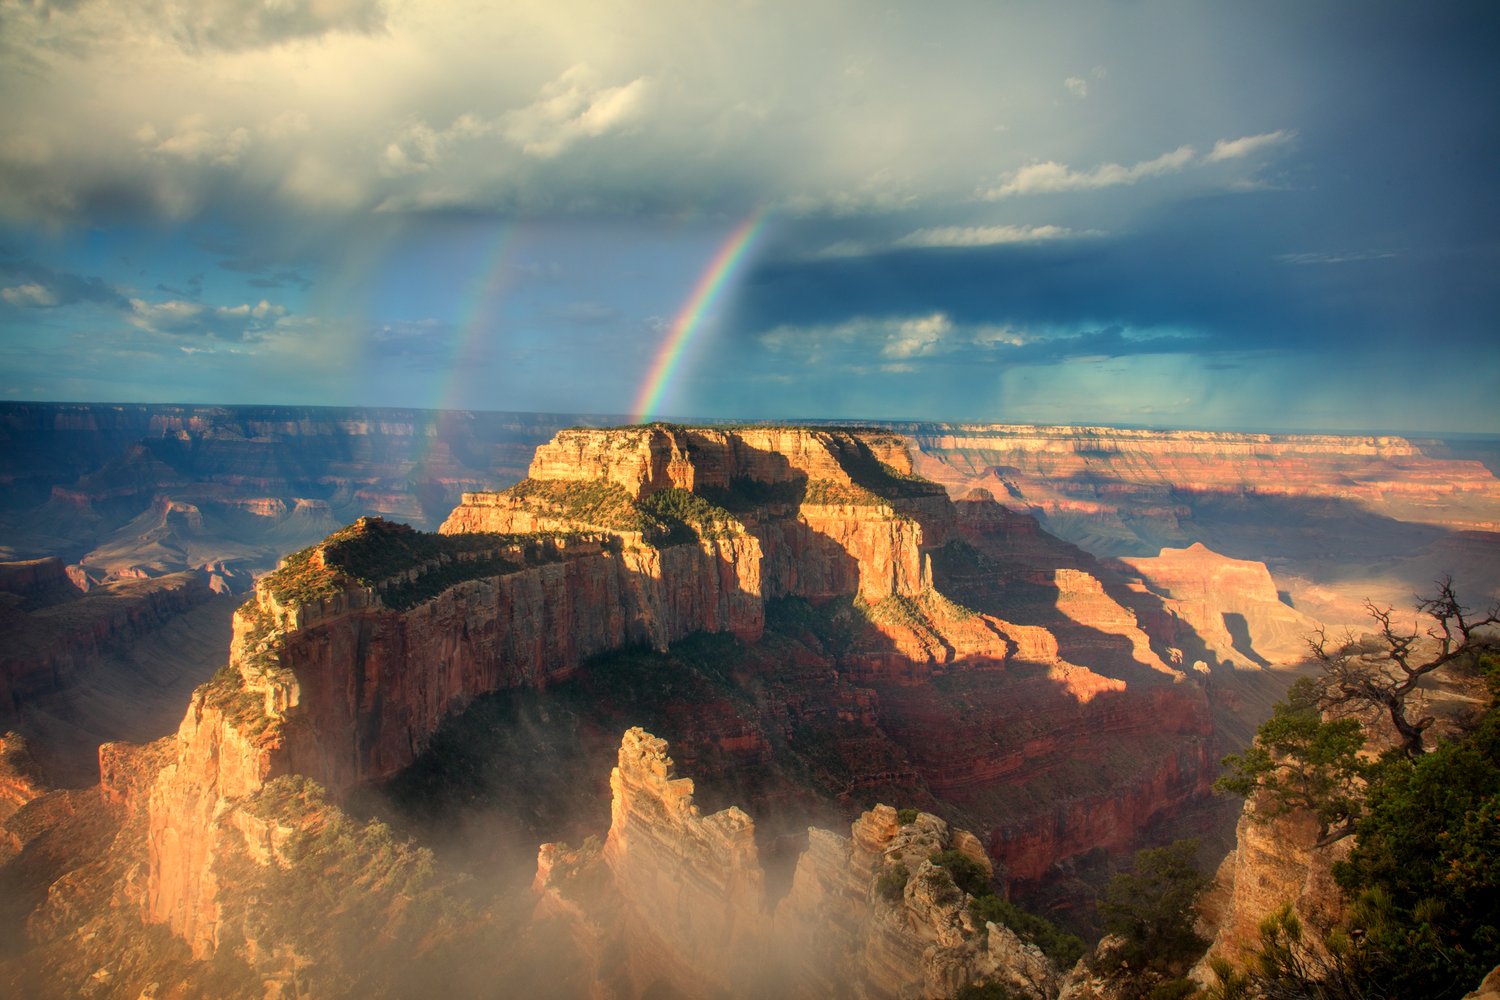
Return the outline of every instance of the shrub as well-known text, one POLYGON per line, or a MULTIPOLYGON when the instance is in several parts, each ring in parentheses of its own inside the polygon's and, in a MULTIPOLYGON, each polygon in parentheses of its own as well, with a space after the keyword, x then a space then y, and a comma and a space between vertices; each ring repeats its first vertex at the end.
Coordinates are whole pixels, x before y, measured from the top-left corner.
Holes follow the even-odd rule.
POLYGON ((969 908, 977 919, 1003 925, 1036 946, 1061 970, 1070 969, 1084 955, 1085 945, 1080 938, 1062 931, 1046 919, 1023 910, 1010 901, 993 894, 976 897, 971 903, 969 908))
POLYGON ((989 880, 989 873, 983 865, 966 855, 956 850, 945 850, 935 855, 930 859, 932 863, 948 871, 957 887, 970 895, 978 897, 992 892, 989 880))
POLYGON ((1207 944, 1194 930, 1194 904, 1212 880, 1196 867, 1197 840, 1182 840, 1163 848, 1138 851, 1133 870, 1113 875, 1097 908, 1106 930, 1121 936, 1125 943, 1118 956, 1133 967, 1149 966, 1156 969, 1182 972, 1180 965, 1202 953, 1207 944))
POLYGON ((910 873, 904 864, 897 864, 884 870, 878 877, 876 883, 876 891, 884 899, 893 904, 899 903, 903 899, 905 889, 910 877, 910 873))

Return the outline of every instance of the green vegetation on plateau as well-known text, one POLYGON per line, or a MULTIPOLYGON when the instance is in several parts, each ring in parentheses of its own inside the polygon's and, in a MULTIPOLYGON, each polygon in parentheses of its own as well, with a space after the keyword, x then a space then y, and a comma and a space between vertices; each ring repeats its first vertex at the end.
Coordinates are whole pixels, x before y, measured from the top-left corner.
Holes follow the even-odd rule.
POLYGON ((636 505, 628 491, 617 483, 607 480, 569 481, 526 479, 509 488, 505 494, 518 499, 539 501, 555 507, 561 516, 584 523, 615 531, 649 534, 663 529, 660 523, 636 505))
POLYGON ((378 518, 363 518, 314 545, 294 553, 261 582, 281 605, 305 604, 333 596, 348 586, 379 588, 383 605, 404 611, 459 583, 506 574, 562 559, 555 543, 584 537, 577 533, 513 534, 483 533, 438 534, 418 531, 407 525, 378 518), (404 578, 413 570, 419 571, 415 578, 404 578))
POLYGON ((585 524, 613 531, 640 533, 645 541, 658 545, 684 544, 699 538, 712 539, 731 536, 739 532, 738 523, 728 510, 690 491, 674 487, 658 491, 637 501, 619 484, 605 480, 583 481, 547 481, 527 479, 508 490, 508 495, 526 500, 539 501, 555 510, 559 516, 585 524))
POLYGON ((695 538, 712 539, 730 537, 740 532, 739 523, 728 510, 711 502, 704 497, 684 489, 673 487, 653 493, 640 502, 641 508, 655 518, 657 522, 665 527, 667 543, 689 542, 695 538))
POLYGON ((807 481, 801 503, 812 505, 845 506, 883 506, 888 502, 883 498, 864 486, 827 479, 815 478, 807 481))

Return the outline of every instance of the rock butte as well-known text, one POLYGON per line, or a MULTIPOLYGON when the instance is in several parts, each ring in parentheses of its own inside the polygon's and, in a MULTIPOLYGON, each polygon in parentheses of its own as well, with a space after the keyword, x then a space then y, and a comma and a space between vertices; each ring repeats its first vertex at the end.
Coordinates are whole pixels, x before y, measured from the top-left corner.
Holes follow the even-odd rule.
MULTIPOLYGON (((468 493, 435 537, 367 518, 286 562, 236 615, 230 664, 195 693, 177 735, 143 748, 101 747, 101 795, 125 831, 115 842, 120 902, 184 941, 195 959, 213 958, 223 942, 257 942, 238 956, 283 984, 309 956, 245 923, 244 903, 220 889, 246 879, 244 863, 275 871, 298 829, 344 822, 335 804, 298 814, 278 778, 311 779, 338 800, 360 785, 394 775, 411 762, 441 721, 483 693, 515 687, 542 687, 582 669, 589 656, 635 644, 663 648, 695 632, 728 632, 752 642, 764 631, 766 601, 793 596, 816 602, 855 595, 872 609, 901 608, 907 616, 870 616, 882 644, 853 650, 838 666, 881 696, 881 723, 937 797, 984 822, 980 840, 1013 880, 1039 879, 1059 860, 1096 849, 1132 849, 1145 825, 1203 799, 1215 770, 1214 722, 1191 658, 1231 672, 1243 636, 1196 636, 1192 606, 1212 604, 1202 581, 1254 571, 1195 552, 1186 569, 1170 553, 1132 579, 1049 537, 981 492, 958 502, 914 476, 904 440, 890 434, 782 428, 693 429, 663 427, 566 431, 537 450, 527 482, 504 494, 468 493), (653 497, 680 501, 684 491, 719 503, 683 537, 648 521, 653 497), (1147 588, 1153 573, 1172 582, 1170 598, 1147 588)), ((774 941, 777 928, 817 919, 784 900, 769 924, 751 823, 737 810, 700 817, 687 786, 671 778, 660 741, 627 734, 615 780, 615 821, 601 854, 626 907, 635 907, 668 968, 678 948, 739 951, 735 940, 774 941), (666 858, 715 858, 689 885, 718 901, 721 924, 690 918, 668 898, 666 858)), ((868 916, 868 866, 899 837, 888 809, 857 821, 850 844, 815 833, 795 875, 792 899, 843 899, 866 928, 817 945, 867 982, 939 996, 968 980, 1006 944, 974 927, 932 877, 913 878, 900 919, 868 916)), ((719 964, 686 958, 670 979, 707 989, 719 964)), ((1247 605, 1248 642, 1261 621, 1247 605)), ((546 850, 538 886, 550 885, 546 850)))
POLYGON ((637 728, 625 733, 612 777, 612 822, 602 852, 592 855, 549 844, 541 847, 533 890, 538 896, 538 916, 591 927, 596 933, 568 936, 582 945, 570 959, 588 966, 592 982, 630 982, 629 995, 646 995, 666 988, 688 996, 749 995, 813 997, 944 998, 979 978, 1055 987, 1060 975, 1040 952, 1003 926, 976 919, 949 873, 930 860, 941 851, 956 850, 988 865, 976 838, 933 815, 914 811, 903 823, 894 808, 879 804, 852 823, 849 836, 814 828, 796 866, 791 888, 774 906, 768 904, 751 819, 735 807, 705 817, 695 804, 693 780, 675 776, 665 742, 637 728), (910 875, 894 893, 881 893, 879 878, 899 866, 910 875), (607 870, 591 889, 576 890, 602 867, 607 870), (613 916, 603 927, 596 916, 602 909, 613 916))

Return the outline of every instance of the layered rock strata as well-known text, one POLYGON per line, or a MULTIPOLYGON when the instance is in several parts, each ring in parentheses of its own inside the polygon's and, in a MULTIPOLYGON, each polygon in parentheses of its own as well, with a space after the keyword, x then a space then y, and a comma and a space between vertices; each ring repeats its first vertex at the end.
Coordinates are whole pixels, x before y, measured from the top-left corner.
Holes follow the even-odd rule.
MULTIPOLYGON (((144 815, 143 912, 187 942, 196 958, 214 955, 225 940, 224 876, 249 828, 239 810, 279 776, 310 778, 339 798, 362 783, 391 776, 410 763, 441 721, 483 692, 541 686, 570 675, 595 654, 634 645, 663 648, 695 632, 729 632, 748 642, 760 637, 768 599, 844 600, 863 623, 834 661, 837 668, 877 686, 897 685, 917 696, 868 697, 879 720, 848 719, 848 726, 886 725, 917 762, 919 776, 983 823, 981 842, 1027 877, 1070 852, 1127 846, 1147 820, 1201 791, 1206 779, 1202 691, 1166 662, 1129 607, 1129 589, 1104 584, 1087 561, 1037 577, 1036 565, 1016 570, 1023 600, 997 602, 1037 621, 958 606, 939 593, 931 559, 937 547, 980 535, 931 484, 912 478, 899 440, 830 430, 699 431, 659 426, 615 432, 568 431, 539 452, 528 479, 505 495, 469 495, 436 537, 368 518, 287 560, 237 613, 230 663, 194 697, 179 732, 159 750, 164 763, 131 804, 144 815), (1071 788, 1045 839, 1025 845, 1008 831, 1054 808, 1037 795, 1071 788), (1103 769, 1086 762, 1102 740, 1152 747, 1142 755, 1113 753, 1103 769), (1076 787, 1081 767, 1123 782, 1124 791, 1076 787), (1130 801, 1102 831, 1092 818, 1113 794, 1130 801), (1076 744, 1047 733, 1067 705, 1065 731, 1090 735, 1076 744), (1028 717, 1020 730, 999 725, 1007 703, 1028 717), (1062 597, 1054 606, 1034 601, 1048 586, 1062 597), (962 681, 939 688, 930 681, 940 673, 962 681)), ((699 831, 703 843, 742 859, 743 880, 709 887, 749 914, 756 892, 748 829, 731 815, 699 831)), ((624 883, 647 900, 668 875, 625 861, 634 826, 627 816, 606 852, 624 883)), ((938 933, 944 947, 969 949, 982 927, 938 933)), ((682 924, 664 910, 652 919, 689 937, 712 925, 682 924)), ((957 973, 928 970, 926 990, 950 989, 957 973)), ((739 925, 729 915, 715 935, 736 937, 739 925)), ((699 821, 690 808, 663 812, 699 821)))
MULTIPOLYGON (((64 592, 54 578, 46 590, 72 599, 49 600, 29 611, 24 599, 13 606, 0 602, 0 621, 8 640, 0 654, 0 712, 11 712, 32 698, 59 690, 92 665, 114 644, 126 642, 158 627, 170 619, 214 597, 204 574, 184 572, 155 579, 117 580, 84 593, 69 585, 64 592)), ((45 561, 50 568, 61 568, 53 561, 45 561)))
POLYGON ((1265 563, 1226 558, 1198 542, 1185 549, 1165 548, 1155 558, 1125 558, 1120 561, 1138 572, 1154 591, 1168 598, 1167 608, 1186 625, 1221 662, 1245 666, 1289 665, 1306 660, 1308 653, 1307 641, 1319 624, 1282 601, 1265 563))
POLYGON ((1188 514, 1189 505, 1173 502, 1173 494, 1220 493, 1351 499, 1393 512, 1424 508, 1442 523, 1491 531, 1500 528, 1500 481, 1479 461, 1429 456, 1418 443, 1399 437, 1139 430, 1100 427, 981 425, 915 425, 909 428, 923 456, 919 471, 940 482, 979 485, 984 478, 1013 490, 1050 513, 1110 514, 1139 517, 1155 508, 1188 514))

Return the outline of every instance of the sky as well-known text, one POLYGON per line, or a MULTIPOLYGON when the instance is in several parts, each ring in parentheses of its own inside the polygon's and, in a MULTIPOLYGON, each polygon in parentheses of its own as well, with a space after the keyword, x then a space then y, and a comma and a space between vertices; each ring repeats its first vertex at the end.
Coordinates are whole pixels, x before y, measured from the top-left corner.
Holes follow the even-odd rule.
POLYGON ((1500 433, 1500 4, 1334 0, 1242 3, 1072 2, 879 3, 838 0, 548 0, 502 3, 397 0, 0 0, 0 399, 425 407, 619 414, 637 418, 911 419, 1227 429, 1500 433))

